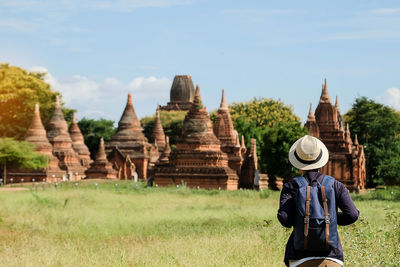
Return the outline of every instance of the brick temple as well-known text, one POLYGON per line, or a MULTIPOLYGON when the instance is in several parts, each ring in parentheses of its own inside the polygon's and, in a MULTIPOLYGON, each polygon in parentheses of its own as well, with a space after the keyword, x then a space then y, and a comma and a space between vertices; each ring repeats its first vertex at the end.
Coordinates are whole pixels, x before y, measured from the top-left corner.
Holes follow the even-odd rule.
POLYGON ((164 186, 183 183, 190 187, 194 188, 198 187, 208 189, 218 189, 235 190, 238 188, 239 178, 235 170, 229 167, 228 162, 228 155, 221 150, 221 141, 214 135, 212 124, 208 112, 202 103, 199 86, 197 86, 193 102, 190 109, 185 118, 183 124, 182 136, 177 140, 176 149, 168 156, 168 161, 163 157, 163 162, 157 164, 155 168, 154 182, 160 186, 164 186))
POLYGON ((85 170, 89 167, 90 155, 88 148, 84 143, 82 134, 76 122, 75 115, 69 132, 67 123, 64 118, 58 96, 57 96, 53 113, 46 130, 42 123, 38 104, 36 104, 32 120, 26 134, 25 141, 29 142, 35 145, 35 150, 49 158, 49 165, 45 168, 36 170, 20 169, 10 169, 7 171, 8 181, 12 178, 14 182, 50 181, 52 182, 64 180, 79 180, 85 177, 85 170))
POLYGON ((149 166, 155 163, 159 156, 158 150, 156 146, 149 143, 147 138, 143 134, 141 126, 133 106, 132 100, 132 96, 129 92, 127 103, 120 120, 118 124, 118 128, 116 132, 109 142, 106 145, 107 158, 118 172, 118 179, 131 179, 136 172, 139 178, 144 179, 148 177, 147 173, 149 166))
POLYGON ((172 110, 179 111, 186 111, 190 109, 192 105, 194 98, 195 91, 194 90, 194 85, 192 79, 190 75, 176 75, 173 81, 170 92, 170 102, 168 102, 166 106, 159 107, 163 110, 167 110, 170 111, 172 110))
POLYGON ((8 181, 5 182, 9 184, 11 177, 13 180, 13 182, 29 182, 36 181, 40 182, 44 180, 57 181, 63 178, 63 176, 66 177, 66 171, 59 168, 59 162, 58 158, 53 155, 53 147, 47 138, 46 131, 42 123, 38 104, 36 104, 32 121, 28 129, 26 134, 25 141, 29 142, 35 146, 35 151, 41 153, 49 158, 49 163, 48 167, 41 169, 36 170, 22 169, 11 169, 7 170, 8 181))
POLYGON ((305 126, 307 127, 311 135, 315 136, 324 142, 330 153, 330 158, 327 164, 323 167, 321 171, 326 174, 331 175, 346 185, 347 188, 352 191, 357 191, 365 189, 366 185, 366 175, 365 158, 363 146, 358 143, 357 136, 352 140, 349 126, 344 124, 343 118, 340 111, 337 97, 335 105, 332 104, 328 91, 326 79, 323 85, 320 99, 314 115, 311 105, 305 126))
POLYGON ((220 106, 217 112, 213 127, 213 130, 216 136, 219 140, 221 144, 221 150, 228 155, 228 166, 235 171, 239 177, 239 188, 249 188, 247 189, 259 188, 263 189, 268 187, 268 177, 265 175, 260 175, 258 171, 257 162, 258 161, 256 149, 256 140, 251 138, 251 145, 249 150, 247 151, 244 141, 244 136, 242 136, 242 143, 239 142, 239 136, 237 132, 234 128, 228 107, 226 103, 225 93, 223 89, 220 106))
POLYGON ((159 152, 162 153, 164 149, 166 144, 166 140, 165 139, 166 137, 161 123, 160 116, 160 112, 157 108, 156 114, 156 118, 155 120, 151 138, 153 139, 151 141, 156 145, 159 152))
POLYGON ((117 174, 119 173, 115 170, 114 170, 112 165, 108 160, 105 151, 104 141, 101 137, 97 154, 94 162, 92 162, 90 167, 86 172, 86 178, 89 179, 95 178, 110 179, 117 179, 117 174))
POLYGON ((72 146, 74 150, 78 153, 81 163, 81 165, 85 167, 85 168, 89 168, 91 162, 90 153, 88 148, 85 144, 84 142, 84 138, 78 125, 76 121, 76 116, 74 112, 71 124, 69 130, 70 136, 72 140, 72 146))
POLYGON ((74 150, 73 146, 73 142, 69 133, 68 128, 67 122, 66 122, 60 105, 58 96, 57 96, 54 110, 51 118, 47 126, 47 137, 53 147, 53 154, 58 158, 59 162, 59 167, 67 172, 68 178, 70 180, 79 180, 85 176, 85 172, 88 167, 83 166, 80 155, 74 150))

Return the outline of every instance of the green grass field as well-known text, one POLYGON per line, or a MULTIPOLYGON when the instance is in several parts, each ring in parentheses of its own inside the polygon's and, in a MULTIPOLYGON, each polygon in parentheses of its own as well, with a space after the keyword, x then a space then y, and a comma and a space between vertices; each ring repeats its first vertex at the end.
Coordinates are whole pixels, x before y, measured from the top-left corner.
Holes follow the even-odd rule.
MULTIPOLYGON (((276 218, 279 196, 279 192, 269 191, 237 191, 231 192, 221 191, 191 190, 184 187, 158 188, 146 188, 141 184, 119 181, 117 188, 113 182, 97 181, 98 186, 93 182, 65 183, 57 188, 47 186, 43 189, 40 183, 36 189, 16 192, 0 191, 0 266, 283 266, 283 250, 291 230, 281 227, 276 218)), ((346 266, 400 266, 400 190, 389 189, 353 196, 362 216, 355 225, 338 228, 344 250, 346 266)))

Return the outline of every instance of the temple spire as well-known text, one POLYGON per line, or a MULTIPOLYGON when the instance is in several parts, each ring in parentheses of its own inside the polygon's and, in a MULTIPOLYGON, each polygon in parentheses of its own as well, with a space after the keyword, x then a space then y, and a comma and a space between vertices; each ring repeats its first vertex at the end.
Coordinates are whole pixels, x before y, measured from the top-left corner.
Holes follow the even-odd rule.
POLYGON ((52 147, 48 140, 46 135, 46 131, 42 123, 40 116, 39 106, 37 103, 35 106, 34 113, 31 124, 30 125, 28 129, 26 134, 25 141, 27 141, 36 145, 36 150, 38 150, 42 152, 42 149, 45 153, 44 154, 52 155, 52 147))
POLYGON ((200 92, 200 86, 198 85, 196 85, 195 95, 194 98, 194 102, 193 100, 194 105, 198 111, 199 110, 201 109, 205 106, 203 106, 201 97, 200 92))
POLYGON ((227 107, 225 96, 224 89, 222 89, 222 96, 221 100, 220 109, 228 109, 228 105, 227 107))
POLYGON ((358 146, 359 145, 358 138, 357 134, 355 134, 354 145, 358 146))
POLYGON ((165 150, 164 149, 165 145, 165 135, 160 118, 160 112, 157 108, 156 115, 156 117, 153 129, 152 136, 152 140, 157 146, 159 151, 165 150))
POLYGON ((312 103, 310 103, 309 113, 308 114, 307 121, 315 121, 315 116, 312 109, 312 103))
POLYGON ((242 134, 241 141, 241 148, 244 149, 242 148, 246 149, 245 144, 244 136, 242 134))
POLYGON ((132 105, 133 105, 132 100, 132 95, 129 91, 128 95, 127 104, 132 105))
POLYGON ((327 85, 327 80, 325 77, 325 82, 322 87, 322 90, 320 99, 320 103, 331 103, 331 101, 328 90, 327 85))
POLYGON ((99 162, 106 162, 107 160, 105 150, 104 141, 103 137, 101 137, 99 146, 96 156, 96 161, 99 162))

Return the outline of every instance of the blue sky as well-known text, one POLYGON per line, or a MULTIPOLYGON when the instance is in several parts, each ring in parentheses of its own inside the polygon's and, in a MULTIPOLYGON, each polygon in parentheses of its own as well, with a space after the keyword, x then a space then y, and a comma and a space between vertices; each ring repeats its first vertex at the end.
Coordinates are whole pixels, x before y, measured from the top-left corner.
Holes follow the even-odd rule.
POLYGON ((158 104, 166 104, 169 99, 169 91, 174 75, 188 73, 201 88, 203 100, 209 111, 218 107, 222 88, 226 91, 228 103, 250 100, 254 97, 272 97, 292 106, 304 122, 311 102, 316 108, 324 78, 328 78, 328 87, 333 100, 337 94, 342 112, 348 111, 357 96, 365 96, 400 109, 400 4, 396 1, 261 1, 187 0, 106 0, 102 1, 0 0, 0 62, 6 62, 32 70, 48 71, 47 78, 54 88, 62 93, 67 106, 78 110, 77 117, 104 118, 118 120, 125 105, 127 93, 132 92, 135 109, 139 117, 153 114, 158 104))

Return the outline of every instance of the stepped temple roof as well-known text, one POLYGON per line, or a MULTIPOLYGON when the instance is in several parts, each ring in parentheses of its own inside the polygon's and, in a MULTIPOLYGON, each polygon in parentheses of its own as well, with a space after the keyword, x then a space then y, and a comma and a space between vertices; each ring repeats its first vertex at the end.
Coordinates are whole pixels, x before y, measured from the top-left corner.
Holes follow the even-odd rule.
POLYGON ((159 156, 158 149, 153 145, 148 143, 147 139, 144 135, 139 121, 133 106, 132 100, 132 96, 129 92, 127 103, 120 120, 118 124, 118 128, 116 132, 109 142, 106 145, 106 149, 107 157, 114 167, 114 169, 120 169, 118 177, 122 179, 130 179, 133 173, 133 164, 135 167, 139 178, 147 179, 147 169, 158 160, 159 156))
POLYGON ((122 115, 118 124, 118 128, 116 132, 107 145, 106 148, 113 146, 118 146, 121 150, 131 145, 135 145, 138 143, 143 143, 143 142, 147 143, 147 139, 142 132, 142 128, 139 120, 134 109, 132 102, 132 96, 129 92, 127 103, 122 115))
POLYGON ((63 114, 59 100, 58 96, 57 96, 54 110, 51 118, 47 126, 47 136, 50 142, 53 146, 53 154, 59 159, 60 163, 60 168, 67 171, 69 173, 70 179, 76 180, 80 180, 84 175, 84 171, 87 169, 83 165, 78 153, 73 149, 72 144, 72 140, 68 131, 68 126, 63 114))
POLYGON ((156 112, 156 117, 152 133, 152 141, 156 144, 158 149, 160 152, 163 151, 166 143, 165 142, 165 136, 163 128, 161 123, 160 116, 160 112, 158 109, 156 112))
POLYGON ((59 162, 57 158, 53 154, 53 147, 47 138, 45 129, 42 123, 38 104, 35 104, 34 115, 31 123, 24 140, 35 145, 35 150, 40 153, 49 157, 49 165, 45 169, 34 171, 36 175, 32 175, 31 180, 34 178, 38 181, 41 180, 42 176, 49 178, 59 179, 67 173, 59 168, 59 162))
POLYGON ((315 111, 315 117, 312 113, 312 109, 310 106, 310 111, 305 125, 308 129, 310 134, 320 139, 325 144, 329 151, 330 158, 327 164, 322 168, 322 172, 332 176, 336 178, 346 185, 349 190, 356 191, 364 189, 366 182, 365 159, 362 145, 359 145, 356 136, 354 143, 351 138, 351 134, 348 123, 344 128, 344 121, 340 111, 338 97, 336 97, 335 105, 332 104, 327 87, 326 78, 323 86, 319 103, 315 111))
POLYGON ((101 138, 97 154, 96 155, 95 161, 91 164, 90 168, 86 171, 86 175, 88 179, 95 178, 112 179, 116 179, 117 177, 117 171, 112 168, 112 164, 108 161, 106 156, 104 142, 103 138, 101 138))
POLYGON ((64 115, 62 111, 58 96, 56 96, 56 98, 55 107, 51 118, 47 126, 47 136, 49 140, 53 145, 53 146, 57 146, 61 143, 67 143, 72 144, 72 140, 69 134, 67 122, 65 120, 64 115))
POLYGON ((238 177, 235 171, 228 167, 228 158, 227 154, 221 151, 220 142, 214 134, 211 121, 207 111, 202 102, 200 92, 200 87, 197 86, 193 103, 184 120, 181 138, 178 139, 175 150, 171 152, 168 164, 160 163, 156 165, 155 174, 155 182, 159 185, 164 185, 185 183, 189 187, 214 188, 228 189, 232 190, 237 189, 238 183, 238 177))
POLYGON ((40 115, 39 106, 37 103, 35 106, 34 115, 31 123, 26 134, 25 141, 29 142, 35 145, 36 147, 36 151, 49 156, 52 156, 52 146, 47 138, 46 133, 46 131, 42 123, 40 115))
POLYGON ((235 146, 236 144, 237 134, 235 133, 232 121, 228 107, 226 103, 225 94, 224 90, 222 90, 222 94, 220 107, 217 112, 213 127, 214 132, 217 137, 221 142, 221 146, 235 146))
POLYGON ((74 112, 72 122, 69 129, 70 136, 72 140, 72 144, 73 148, 79 155, 85 167, 89 167, 90 162, 91 162, 89 149, 88 148, 85 144, 84 142, 84 138, 80 129, 76 121, 76 116, 74 112))

